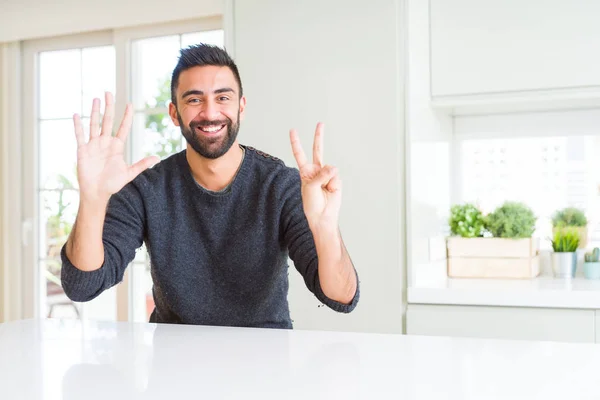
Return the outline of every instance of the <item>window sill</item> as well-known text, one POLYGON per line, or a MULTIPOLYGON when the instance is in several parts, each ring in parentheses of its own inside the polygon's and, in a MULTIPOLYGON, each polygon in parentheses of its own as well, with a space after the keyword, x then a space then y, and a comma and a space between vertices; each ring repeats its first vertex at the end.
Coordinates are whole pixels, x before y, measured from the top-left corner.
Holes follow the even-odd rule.
POLYGON ((408 286, 407 294, 408 304, 431 304, 520 307, 594 309, 600 309, 600 280, 589 280, 581 276, 581 268, 578 269, 576 278, 568 280, 555 278, 546 272, 534 279, 513 280, 509 279, 459 279, 446 277, 445 260, 434 263, 416 266, 412 284, 408 286))

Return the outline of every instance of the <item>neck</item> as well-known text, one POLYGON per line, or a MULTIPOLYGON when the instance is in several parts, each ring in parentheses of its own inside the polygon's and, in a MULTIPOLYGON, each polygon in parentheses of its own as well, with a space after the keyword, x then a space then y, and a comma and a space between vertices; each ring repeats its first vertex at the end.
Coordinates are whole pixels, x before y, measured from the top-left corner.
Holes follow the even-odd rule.
POLYGON ((203 187, 211 191, 218 191, 222 190, 231 183, 239 168, 242 161, 243 151, 236 140, 229 150, 222 156, 216 159, 208 159, 201 156, 189 145, 187 146, 186 157, 193 176, 197 183, 203 187))

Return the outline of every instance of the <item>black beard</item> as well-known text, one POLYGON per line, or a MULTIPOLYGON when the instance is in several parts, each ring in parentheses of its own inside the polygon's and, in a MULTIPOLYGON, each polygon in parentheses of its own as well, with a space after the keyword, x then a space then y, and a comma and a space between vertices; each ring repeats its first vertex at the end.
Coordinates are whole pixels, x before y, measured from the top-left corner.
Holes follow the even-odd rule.
POLYGON ((216 159, 224 155, 231 148, 237 137, 239 129, 239 124, 240 112, 238 109, 237 119, 235 123, 227 117, 225 120, 211 121, 207 120, 197 121, 192 121, 186 128, 179 113, 177 110, 177 116, 182 134, 193 150, 203 157, 209 159, 216 159), (203 137, 196 133, 196 128, 211 125, 226 125, 226 133, 223 137, 213 138, 209 138, 203 137))

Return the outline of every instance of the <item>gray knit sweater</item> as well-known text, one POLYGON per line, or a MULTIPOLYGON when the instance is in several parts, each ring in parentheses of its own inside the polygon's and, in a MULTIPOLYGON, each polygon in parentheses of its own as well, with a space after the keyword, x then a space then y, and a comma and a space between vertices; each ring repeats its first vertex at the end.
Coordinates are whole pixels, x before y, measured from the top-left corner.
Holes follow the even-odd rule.
POLYGON ((245 156, 234 180, 226 190, 216 193, 202 188, 192 177, 184 150, 166 159, 140 175, 110 199, 103 229, 104 263, 97 271, 85 272, 73 266, 62 249, 62 285, 68 297, 75 301, 89 301, 105 290, 122 281, 125 269, 135 256, 135 251, 145 242, 150 257, 155 309, 150 322, 253 327, 292 328, 287 298, 288 290, 288 254, 306 285, 318 300, 335 311, 347 313, 354 309, 359 299, 359 289, 349 306, 325 297, 319 282, 317 254, 313 238, 303 211, 298 170, 287 167, 281 160, 245 145, 245 156))

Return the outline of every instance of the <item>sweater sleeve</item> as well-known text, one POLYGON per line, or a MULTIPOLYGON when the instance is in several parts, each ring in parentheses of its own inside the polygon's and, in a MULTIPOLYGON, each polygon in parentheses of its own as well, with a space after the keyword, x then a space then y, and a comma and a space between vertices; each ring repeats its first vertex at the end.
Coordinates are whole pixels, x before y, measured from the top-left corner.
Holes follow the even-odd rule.
POLYGON ((126 268, 135 256, 135 252, 142 244, 144 236, 145 217, 144 206, 141 195, 131 181, 119 192, 110 198, 103 228, 102 240, 104 247, 104 261, 102 267, 94 271, 82 271, 72 264, 66 254, 66 244, 61 250, 62 267, 61 272, 62 285, 66 294, 71 300, 81 302, 90 301, 106 290, 121 282, 126 268))
POLYGON ((313 235, 310 229, 303 209, 300 177, 298 171, 290 168, 290 172, 284 184, 284 201, 281 219, 283 238, 295 267, 302 276, 307 287, 321 303, 335 311, 343 313, 350 313, 356 306, 360 296, 359 283, 357 274, 357 286, 355 296, 349 305, 331 299, 323 293, 320 283, 318 271, 318 257, 313 235))

